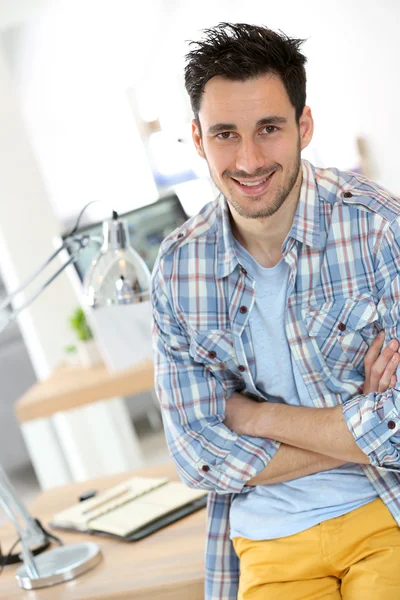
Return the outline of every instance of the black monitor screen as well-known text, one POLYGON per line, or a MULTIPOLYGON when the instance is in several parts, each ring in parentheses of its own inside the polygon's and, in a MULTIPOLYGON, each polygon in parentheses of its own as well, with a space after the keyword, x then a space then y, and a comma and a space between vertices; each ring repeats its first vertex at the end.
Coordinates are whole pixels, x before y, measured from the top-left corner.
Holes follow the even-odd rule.
MULTIPOLYGON (((151 272, 157 256, 160 244, 166 236, 186 221, 188 217, 176 195, 170 195, 153 203, 119 216, 127 222, 131 244, 144 260, 151 272)), ((82 280, 93 259, 97 253, 101 243, 99 240, 99 246, 91 245, 80 252, 78 258, 74 264, 81 280, 82 280)), ((102 222, 86 226, 78 229, 77 234, 88 234, 102 240, 102 222)), ((68 235, 63 235, 63 240, 68 235)))

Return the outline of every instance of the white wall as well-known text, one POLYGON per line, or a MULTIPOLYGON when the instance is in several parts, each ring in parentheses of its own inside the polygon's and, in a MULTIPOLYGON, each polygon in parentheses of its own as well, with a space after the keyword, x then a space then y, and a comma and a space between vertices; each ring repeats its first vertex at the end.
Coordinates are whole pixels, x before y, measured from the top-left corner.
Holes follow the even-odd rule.
POLYGON ((0 0, 0 29, 19 25, 27 20, 27 19, 40 13, 53 0, 0 0))
MULTIPOLYGON (((52 239, 58 232, 59 225, 47 195, 43 180, 23 124, 9 76, 0 51, 0 96, 1 100, 0 123, 0 264, 5 285, 9 292, 17 288, 53 252, 52 239)), ((20 316, 19 323, 24 340, 37 376, 42 379, 62 359, 65 345, 71 342, 71 333, 66 320, 78 301, 64 273, 28 308, 20 316)), ((16 305, 20 306, 59 265, 54 264, 52 270, 47 270, 38 280, 16 299, 16 305)))
MULTIPOLYGON (((116 2, 114 8, 109 9, 110 3, 87 1, 82 2, 55 0, 47 13, 29 21, 23 27, 7 33, 3 37, 22 111, 58 217, 63 222, 72 222, 83 206, 91 200, 99 200, 121 212, 156 199, 157 195, 150 169, 135 126, 126 91, 143 58, 149 57, 151 48, 147 47, 146 36, 139 30, 133 33, 131 20, 125 21, 123 11, 118 15, 117 5, 134 7, 132 2, 116 2), (139 56, 137 46, 140 35, 144 46, 139 56)), ((107 209, 97 206, 88 210, 100 218, 107 213, 107 209)))

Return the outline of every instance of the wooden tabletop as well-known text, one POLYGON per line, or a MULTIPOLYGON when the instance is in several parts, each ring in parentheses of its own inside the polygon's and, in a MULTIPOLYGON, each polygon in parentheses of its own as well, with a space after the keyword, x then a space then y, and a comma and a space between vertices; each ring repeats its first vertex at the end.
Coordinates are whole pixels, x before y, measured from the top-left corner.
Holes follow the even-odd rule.
POLYGON ((146 361, 134 367, 119 371, 109 371, 103 364, 95 367, 69 366, 63 366, 55 369, 48 378, 33 385, 16 403, 15 409, 17 417, 20 423, 35 419, 48 417, 57 412, 68 410, 108 398, 131 395, 153 389, 154 371, 152 361, 146 361))
MULTIPOLYGON (((137 542, 127 543, 108 538, 97 537, 68 532, 56 532, 66 544, 89 540, 96 541, 102 549, 103 561, 92 570, 72 581, 55 586, 34 591, 26 591, 19 588, 15 580, 16 565, 6 566, 0 578, 0 598, 7 600, 189 600, 202 600, 204 596, 204 558, 206 515, 203 509, 137 542)), ((76 483, 46 491, 29 507, 32 514, 40 519, 45 527, 54 514, 77 502, 78 497, 83 491, 94 488, 100 491, 134 475, 143 475, 153 477, 165 476, 177 480, 174 466, 169 463, 156 467, 148 468, 83 483, 76 483)), ((0 539, 5 553, 16 538, 16 532, 8 522, 0 530, 0 539)))

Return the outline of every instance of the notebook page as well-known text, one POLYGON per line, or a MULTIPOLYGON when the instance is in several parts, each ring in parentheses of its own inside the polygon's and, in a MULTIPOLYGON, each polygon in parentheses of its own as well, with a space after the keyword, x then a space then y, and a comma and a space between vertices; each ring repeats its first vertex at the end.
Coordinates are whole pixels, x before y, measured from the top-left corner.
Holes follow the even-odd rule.
POLYGON ((127 502, 131 502, 152 490, 168 484, 168 478, 155 478, 133 477, 99 494, 94 497, 79 503, 55 515, 52 521, 55 525, 67 527, 72 527, 84 531, 89 528, 88 523, 91 520, 117 508, 127 502))
POLYGON ((205 490, 195 490, 187 487, 181 483, 175 482, 170 482, 165 485, 152 491, 136 500, 123 505, 110 512, 88 522, 88 528, 121 536, 125 536, 141 528, 147 524, 193 501, 206 495, 205 490))

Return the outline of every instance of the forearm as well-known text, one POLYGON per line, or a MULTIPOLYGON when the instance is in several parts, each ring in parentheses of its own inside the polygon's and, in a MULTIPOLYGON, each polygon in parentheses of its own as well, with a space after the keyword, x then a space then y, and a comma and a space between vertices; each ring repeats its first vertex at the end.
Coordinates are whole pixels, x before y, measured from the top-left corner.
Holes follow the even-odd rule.
POLYGON ((314 473, 328 470, 343 465, 345 461, 285 444, 281 444, 277 452, 265 469, 256 476, 248 481, 246 485, 250 486, 259 485, 266 485, 288 481, 309 475, 314 473))
POLYGON ((258 406, 257 417, 253 422, 253 435, 273 439, 282 443, 337 459, 346 462, 353 462, 365 464, 369 464, 369 459, 356 444, 352 435, 348 429, 344 419, 341 406, 323 409, 291 406, 265 402, 258 406))

